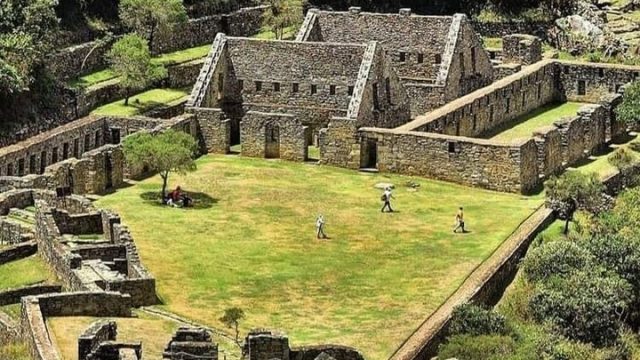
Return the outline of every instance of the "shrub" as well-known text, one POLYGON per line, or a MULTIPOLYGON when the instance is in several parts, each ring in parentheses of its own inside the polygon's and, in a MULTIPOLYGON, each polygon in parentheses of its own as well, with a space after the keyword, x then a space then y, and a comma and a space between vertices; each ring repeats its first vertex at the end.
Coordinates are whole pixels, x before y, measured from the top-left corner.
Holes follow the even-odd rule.
POLYGON ((490 335, 475 336, 467 335, 458 335, 450 338, 448 342, 440 346, 438 358, 445 359, 455 358, 463 360, 480 360, 503 359, 513 353, 516 347, 515 341, 510 337, 506 336, 490 335))
POLYGON ((505 317, 491 310, 484 309, 476 305, 470 304, 465 304, 454 309, 449 328, 450 334, 488 335, 495 334, 504 335, 508 333, 505 317))
POLYGON ((630 303, 633 299, 631 287, 627 281, 614 274, 605 273, 599 269, 592 271, 581 271, 565 279, 560 279, 538 287, 531 299, 529 304, 535 320, 541 323, 549 322, 558 333, 572 340, 587 342, 599 347, 613 345, 616 341, 623 324, 622 320, 628 312, 630 303))
POLYGON ((629 148, 630 149, 635 152, 640 152, 640 141, 636 140, 631 142, 630 142, 628 146, 629 148))
POLYGON ((611 154, 607 158, 608 162, 615 167, 620 171, 625 170, 629 168, 634 164, 635 160, 635 156, 628 150, 624 148, 618 148, 611 154))
POLYGON ((587 268, 592 263, 592 258, 588 251, 585 250, 573 242, 569 241, 553 241, 555 242, 546 243, 530 251, 523 262, 523 273, 526 279, 530 281, 545 281, 554 277, 567 277, 577 271, 587 268))

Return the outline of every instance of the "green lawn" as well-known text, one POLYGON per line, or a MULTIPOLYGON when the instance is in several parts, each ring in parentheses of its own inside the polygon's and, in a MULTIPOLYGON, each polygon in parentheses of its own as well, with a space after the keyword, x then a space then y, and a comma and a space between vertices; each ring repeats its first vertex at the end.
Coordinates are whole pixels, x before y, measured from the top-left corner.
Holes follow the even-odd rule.
POLYGON ((0 266, 0 290, 5 289, 23 286, 39 282, 53 279, 53 276, 42 259, 36 255, 1 265, 0 266))
POLYGON ((369 359, 386 359, 463 281, 541 203, 540 199, 487 191, 417 178, 365 173, 323 166, 229 156, 206 156, 198 160, 199 171, 187 175, 170 177, 170 187, 179 184, 196 198, 196 208, 186 210, 160 206, 153 198, 160 189, 160 177, 151 178, 99 199, 96 205, 117 210, 133 233, 144 263, 157 279, 157 289, 166 309, 219 328, 224 327, 218 320, 226 307, 241 306, 248 316, 241 324, 243 333, 253 327, 279 328, 288 333, 292 344, 339 343, 359 347, 369 359), (373 186, 380 182, 393 182, 397 187, 394 194, 396 213, 380 213, 380 191, 373 186), (452 226, 457 206, 465 206, 469 234, 452 234, 452 226), (325 214, 330 241, 315 240, 314 223, 317 213, 325 214), (405 185, 409 180, 421 184, 417 192, 405 185))
MULTIPOLYGON (((299 25, 293 25, 285 28, 283 35, 283 40, 291 40, 295 38, 299 29, 299 25)), ((251 37, 262 39, 271 39, 269 40, 277 39, 275 33, 267 29, 263 29, 257 34, 251 37)))
POLYGON ((188 90, 184 89, 161 89, 154 89, 132 96, 129 100, 129 106, 124 106, 124 99, 99 107, 92 112, 92 114, 101 115, 124 116, 130 116, 139 115, 158 107, 175 105, 185 100, 189 94, 188 90))
POLYGON ((512 122, 515 125, 496 134, 492 134, 489 139, 498 141, 509 142, 518 139, 531 137, 533 132, 538 129, 551 125, 556 121, 565 116, 575 116, 580 107, 585 103, 567 102, 560 104, 550 104, 535 110, 520 117, 512 122))

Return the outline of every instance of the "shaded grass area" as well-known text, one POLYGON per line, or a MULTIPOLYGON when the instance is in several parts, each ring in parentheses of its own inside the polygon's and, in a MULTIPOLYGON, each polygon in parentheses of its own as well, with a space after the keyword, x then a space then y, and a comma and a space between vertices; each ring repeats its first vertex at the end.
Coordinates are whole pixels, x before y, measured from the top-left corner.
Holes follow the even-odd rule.
POLYGON ((628 138, 615 142, 599 153, 590 157, 586 160, 569 168, 570 169, 580 171, 586 173, 596 172, 602 177, 616 173, 618 169, 608 161, 608 156, 618 148, 624 148, 630 151, 628 151, 636 161, 640 160, 639 154, 629 148, 629 143, 633 141, 636 137, 628 137, 628 138))
POLYGON ((546 126, 552 125, 555 122, 566 116, 575 116, 580 107, 585 103, 569 102, 560 104, 549 104, 517 118, 510 123, 508 128, 501 128, 483 137, 489 139, 498 141, 509 142, 517 139, 528 138, 532 137, 533 132, 546 126))
MULTIPOLYGON (((205 45, 186 49, 170 53, 163 54, 153 58, 152 61, 155 64, 161 64, 166 66, 188 62, 206 57, 211 48, 211 44, 207 44, 205 45)), ((110 68, 98 71, 77 78, 68 83, 72 87, 88 87, 119 77, 110 68)))
POLYGON ((179 103, 187 98, 189 94, 188 89, 166 89, 154 89, 131 96, 128 107, 124 105, 124 99, 101 106, 94 110, 91 114, 101 115, 124 116, 130 116, 139 115, 156 108, 174 105, 179 103))
POLYGON ((154 177, 100 199, 96 205, 117 210, 131 230, 145 264, 157 278, 157 289, 166 309, 218 328, 224 327, 218 320, 226 308, 237 305, 245 310, 247 318, 241 325, 242 333, 253 327, 280 328, 288 333, 292 344, 335 343, 356 346, 370 359, 385 359, 449 296, 479 264, 491 254, 540 203, 540 199, 474 189, 430 180, 392 175, 368 174, 322 166, 228 156, 207 156, 198 160, 199 171, 170 179, 170 187, 179 185, 188 192, 203 193, 218 201, 211 207, 190 209, 159 207, 141 198, 145 193, 160 191, 160 177, 154 177), (379 182, 396 183, 394 207, 397 213, 380 213, 380 190, 373 188, 379 182), (465 207, 469 234, 452 234, 455 211, 460 205, 465 207), (315 240, 314 220, 319 212, 325 215, 329 241, 315 240), (417 191, 404 186, 410 180, 421 185, 417 191))
MULTIPOLYGON (((161 359, 163 351, 180 324, 170 320, 139 311, 134 313, 135 317, 131 318, 108 318, 116 321, 118 328, 117 341, 143 341, 143 354, 145 359, 161 359)), ((74 360, 78 359, 77 339, 92 323, 101 319, 92 317, 53 317, 46 320, 53 339, 65 360, 74 360)), ((213 341, 219 344, 220 348, 225 354, 238 354, 238 348, 231 342, 225 338, 214 336, 213 341)), ((238 358, 238 355, 229 358, 238 358)))
POLYGON ((0 265, 0 289, 5 289, 23 286, 54 279, 53 275, 47 267, 44 261, 38 255, 33 255, 33 256, 0 265))
MULTIPOLYGON (((283 35, 283 40, 290 40, 294 39, 298 31, 299 25, 294 25, 285 28, 283 35)), ((276 35, 274 32, 264 28, 261 32, 251 37, 262 39, 267 39, 272 40, 276 39, 276 35)))

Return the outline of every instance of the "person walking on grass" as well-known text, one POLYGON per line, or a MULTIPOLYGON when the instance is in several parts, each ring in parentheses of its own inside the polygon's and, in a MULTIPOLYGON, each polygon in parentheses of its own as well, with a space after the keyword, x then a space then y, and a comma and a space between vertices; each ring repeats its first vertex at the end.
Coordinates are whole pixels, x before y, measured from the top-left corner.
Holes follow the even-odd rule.
POLYGON ((456 233, 458 229, 462 229, 462 233, 466 233, 464 219, 463 207, 460 207, 455 217, 455 224, 453 232, 456 233))
POLYGON ((385 208, 388 208, 389 213, 394 211, 391 207, 391 206, 390 202, 393 197, 390 187, 386 187, 381 199, 384 203, 381 212, 385 212, 385 208))
POLYGON ((316 229, 317 239, 328 239, 328 237, 325 233, 324 231, 324 227, 325 221, 323 215, 320 214, 317 218, 316 221, 316 229))

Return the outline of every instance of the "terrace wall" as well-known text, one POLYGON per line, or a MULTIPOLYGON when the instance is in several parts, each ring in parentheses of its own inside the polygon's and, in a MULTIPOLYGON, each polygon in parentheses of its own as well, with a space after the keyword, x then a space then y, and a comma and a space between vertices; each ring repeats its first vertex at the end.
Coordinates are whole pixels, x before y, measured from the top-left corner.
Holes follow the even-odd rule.
POLYGON ((0 265, 7 263, 24 258, 36 254, 37 250, 37 246, 35 242, 29 241, 30 242, 21 243, 4 248, 0 250, 0 265))
POLYGON ((62 291, 62 287, 60 285, 42 284, 36 284, 34 285, 30 285, 18 288, 16 288, 0 291, 0 306, 20 303, 22 297, 38 295, 49 293, 57 293, 62 291))
MULTIPOLYGON (((159 32, 155 37, 152 48, 155 54, 176 51, 206 44, 212 42, 218 32, 224 32, 233 36, 250 36, 260 31, 261 25, 261 15, 268 6, 255 6, 257 7, 244 8, 229 14, 208 16, 190 20, 183 24, 180 24, 166 32, 159 32)), ((102 69, 107 66, 105 53, 109 51, 112 43, 99 40, 66 48, 50 56, 47 62, 47 66, 53 75, 62 80, 70 79, 102 69)))

